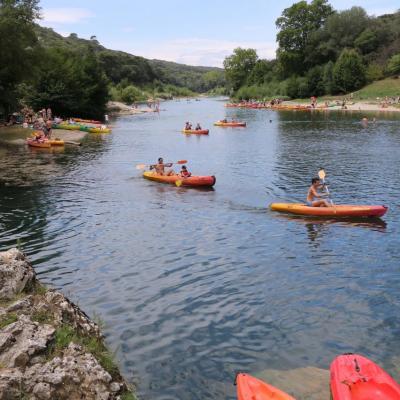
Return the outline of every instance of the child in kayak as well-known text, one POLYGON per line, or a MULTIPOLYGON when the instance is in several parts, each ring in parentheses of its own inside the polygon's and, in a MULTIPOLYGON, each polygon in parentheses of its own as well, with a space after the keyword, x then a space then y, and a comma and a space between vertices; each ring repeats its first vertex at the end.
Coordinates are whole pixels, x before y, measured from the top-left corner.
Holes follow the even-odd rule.
POLYGON ((197 123, 195 130, 201 130, 202 129, 200 125, 200 123, 197 123))
POLYGON ((165 167, 170 168, 171 168, 173 164, 172 163, 164 164, 163 162, 163 158, 160 157, 157 164, 153 165, 150 166, 150 170, 155 169, 155 170, 158 175, 169 176, 174 175, 174 171, 172 169, 166 170, 165 171, 165 167))
POLYGON ((184 164, 181 169, 180 176, 184 178, 187 178, 191 176, 191 173, 188 171, 186 166, 184 164))
POLYGON ((320 198, 327 195, 328 194, 323 193, 319 193, 318 190, 322 185, 319 178, 312 178, 312 184, 309 189, 307 195, 307 200, 306 202, 308 206, 313 207, 330 207, 331 205, 327 200, 323 199, 320 198))

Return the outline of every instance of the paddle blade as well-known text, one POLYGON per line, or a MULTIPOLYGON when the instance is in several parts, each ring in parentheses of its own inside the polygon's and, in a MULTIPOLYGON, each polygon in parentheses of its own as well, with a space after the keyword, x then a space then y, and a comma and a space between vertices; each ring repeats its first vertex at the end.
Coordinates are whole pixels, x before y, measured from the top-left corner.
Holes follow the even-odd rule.
POLYGON ((182 180, 177 180, 176 182, 175 180, 175 184, 178 188, 179 187, 182 185, 182 180))
POLYGON ((180 160, 175 163, 177 164, 185 164, 189 161, 185 160, 180 160))
POLYGON ((318 177, 322 180, 324 180, 326 176, 325 170, 324 169, 320 169, 322 170, 319 170, 318 175, 318 177))
POLYGON ((138 164, 137 166, 136 164, 136 169, 141 170, 146 168, 146 164, 138 164))

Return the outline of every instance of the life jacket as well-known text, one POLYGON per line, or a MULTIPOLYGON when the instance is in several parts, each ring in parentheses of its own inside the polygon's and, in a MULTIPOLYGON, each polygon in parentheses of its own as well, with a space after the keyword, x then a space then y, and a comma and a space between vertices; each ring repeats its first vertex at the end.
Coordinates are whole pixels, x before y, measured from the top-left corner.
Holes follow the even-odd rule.
POLYGON ((188 171, 181 171, 181 176, 186 177, 190 177, 191 175, 192 174, 188 171))

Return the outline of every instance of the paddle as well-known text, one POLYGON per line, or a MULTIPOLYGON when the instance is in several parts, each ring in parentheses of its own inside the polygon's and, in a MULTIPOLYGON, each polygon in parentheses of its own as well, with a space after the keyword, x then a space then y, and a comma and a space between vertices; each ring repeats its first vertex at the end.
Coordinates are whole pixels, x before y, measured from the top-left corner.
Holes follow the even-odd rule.
POLYGON ((65 144, 80 146, 83 144, 79 142, 69 141, 64 141, 65 144))
POLYGON ((333 201, 330 197, 330 193, 328 187, 325 183, 325 179, 326 175, 325 171, 322 167, 318 172, 318 176, 319 178, 322 182, 323 186, 325 189, 325 191, 329 198, 332 205, 332 206, 334 205, 333 201))
MULTIPOLYGON (((137 164, 136 167, 136 169, 141 170, 146 168, 147 167, 155 166, 155 164, 137 164)), ((186 164, 187 162, 187 160, 180 160, 173 163, 165 163, 168 164, 186 164)))

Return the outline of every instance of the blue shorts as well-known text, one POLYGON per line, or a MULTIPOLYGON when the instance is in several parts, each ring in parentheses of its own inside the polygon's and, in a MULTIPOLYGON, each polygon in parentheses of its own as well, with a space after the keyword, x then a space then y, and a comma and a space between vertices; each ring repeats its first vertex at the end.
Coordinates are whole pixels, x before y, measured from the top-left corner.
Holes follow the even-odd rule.
POLYGON ((306 204, 307 206, 312 207, 313 207, 313 202, 312 201, 308 201, 307 199, 306 204))

